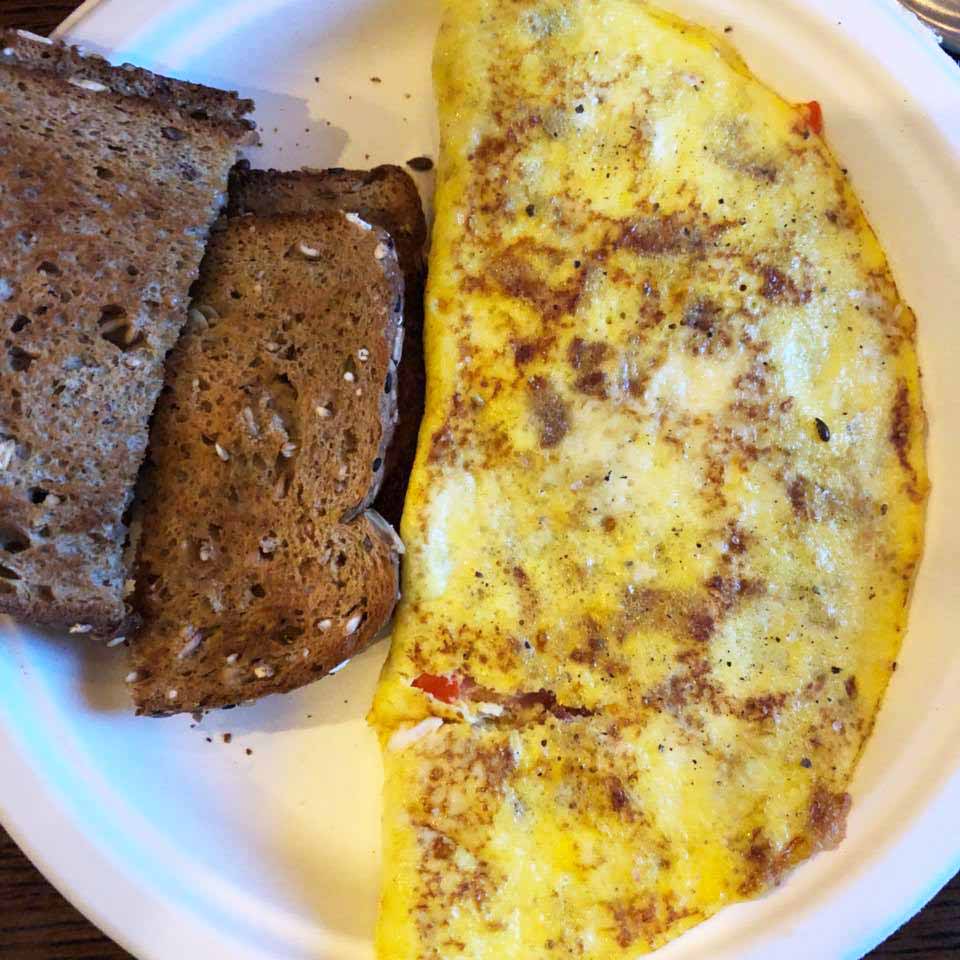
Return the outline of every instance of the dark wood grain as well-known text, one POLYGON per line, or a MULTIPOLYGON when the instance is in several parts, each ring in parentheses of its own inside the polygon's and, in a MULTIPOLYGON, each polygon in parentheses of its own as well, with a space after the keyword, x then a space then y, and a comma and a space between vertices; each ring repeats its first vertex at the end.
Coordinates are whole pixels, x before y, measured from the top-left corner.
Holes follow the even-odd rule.
MULTIPOLYGON (((130 960, 130 956, 93 926, 50 885, 0 827, 0 956, 6 960, 130 960)), ((960 879, 959 875, 922 912, 882 946, 869 955, 871 960, 955 960, 960 956, 960 879)), ((0 0, 0 27, 15 26, 46 34, 77 6, 76 2, 35 3, 24 0, 0 0)))
POLYGON ((54 2, 40 3, 23 0, 0 0, 0 27, 17 27, 44 34, 48 33, 80 4, 78 2, 54 2))

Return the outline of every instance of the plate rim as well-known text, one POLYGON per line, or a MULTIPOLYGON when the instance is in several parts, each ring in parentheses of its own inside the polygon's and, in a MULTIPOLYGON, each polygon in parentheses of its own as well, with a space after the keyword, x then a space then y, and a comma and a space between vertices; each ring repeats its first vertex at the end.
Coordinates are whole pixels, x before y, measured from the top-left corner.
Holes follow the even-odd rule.
MULTIPOLYGON (((0 824, 58 892, 120 946, 143 960, 167 960, 169 947, 198 949, 196 936, 211 932, 190 915, 190 941, 158 939, 149 945, 137 936, 138 928, 121 925, 101 904, 102 899, 67 881, 64 863, 71 858, 62 851, 62 843, 53 849, 42 846, 43 819, 59 813, 66 820, 74 819, 60 795, 51 792, 9 730, 0 723, 0 781, 25 783, 33 780, 35 802, 29 811, 22 802, 18 816, 6 795, 0 795, 0 824)), ((936 40, 932 31, 915 15, 893 0, 868 0, 879 14, 896 17, 906 39, 942 67, 948 67, 956 89, 960 93, 960 71, 936 40)), ((865 945, 858 946, 843 959, 857 960, 887 938, 922 909, 960 869, 960 836, 942 872, 909 902, 897 918, 887 921, 869 937, 865 945)), ((903 844, 925 824, 933 809, 951 796, 960 803, 960 765, 950 775, 946 773, 923 810, 903 830, 897 841, 903 844)), ((83 25, 92 14, 120 6, 115 0, 86 0, 53 31, 51 36, 82 44, 83 25)), ((83 850, 90 855, 101 880, 85 884, 89 890, 98 890, 103 879, 119 873, 106 851, 79 830, 75 830, 76 851, 83 850)), ((229 942, 230 956, 242 960, 261 960, 267 955, 234 939, 229 942)), ((163 906, 162 899, 151 890, 145 900, 140 889, 132 891, 140 905, 163 906)), ((217 927, 215 938, 209 942, 223 949, 227 944, 223 927, 217 927)), ((886 72, 897 76, 885 65, 886 72)), ((950 138, 952 148, 957 142, 950 138)))

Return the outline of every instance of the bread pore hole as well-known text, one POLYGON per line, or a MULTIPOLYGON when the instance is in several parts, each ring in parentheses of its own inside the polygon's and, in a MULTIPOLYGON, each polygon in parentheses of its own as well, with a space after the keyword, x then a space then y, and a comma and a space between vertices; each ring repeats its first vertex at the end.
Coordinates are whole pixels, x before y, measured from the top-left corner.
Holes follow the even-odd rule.
POLYGON ((17 372, 27 372, 33 361, 37 359, 37 355, 29 352, 19 347, 11 347, 8 352, 9 363, 12 371, 17 372))
POLYGON ((133 349, 143 341, 143 334, 129 321, 126 309, 117 304, 107 304, 102 307, 99 321, 101 337, 123 351, 133 349))
POLYGON ((49 491, 41 487, 33 487, 27 492, 32 503, 36 505, 39 505, 45 502, 49 495, 49 491))
POLYGON ((10 554, 18 554, 30 548, 31 542, 27 533, 23 530, 15 526, 7 524, 0 526, 0 550, 10 554))

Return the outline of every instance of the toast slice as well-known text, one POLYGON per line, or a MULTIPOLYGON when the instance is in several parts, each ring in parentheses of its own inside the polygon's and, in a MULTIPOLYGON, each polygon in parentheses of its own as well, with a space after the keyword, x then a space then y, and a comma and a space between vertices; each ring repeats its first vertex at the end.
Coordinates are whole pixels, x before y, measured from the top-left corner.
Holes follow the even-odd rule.
POLYGON ((398 537, 378 515, 367 509, 377 492, 396 415, 396 366, 402 343, 403 282, 389 235, 354 216, 330 212, 243 217, 225 219, 212 234, 187 328, 169 358, 166 384, 155 412, 148 461, 141 480, 142 521, 136 595, 145 625, 131 643, 131 685, 138 712, 153 715, 201 711, 295 688, 322 676, 366 645, 388 621, 398 595, 398 537))
POLYGON ((252 137, 252 124, 244 118, 254 105, 230 93, 168 79, 128 65, 114 69, 105 60, 16 31, 0 32, 0 318, 3 346, 0 356, 0 612, 24 621, 102 635, 126 632, 130 613, 126 600, 130 584, 125 515, 147 443, 147 422, 162 384, 164 359, 186 319, 189 287, 197 274, 209 227, 220 208, 238 145, 252 137))
POLYGON ((408 477, 415 457, 418 432, 424 406, 425 379, 423 355, 423 296, 425 272, 424 247, 428 235, 420 197, 412 178, 399 166, 383 165, 366 172, 336 168, 323 171, 298 171, 254 170, 242 161, 231 174, 228 208, 232 214, 250 213, 259 214, 307 212, 336 209, 354 213, 387 231, 394 239, 405 286, 404 349, 398 377, 398 398, 399 418, 394 438, 387 455, 384 483, 375 503, 376 509, 395 526, 399 527, 408 477))

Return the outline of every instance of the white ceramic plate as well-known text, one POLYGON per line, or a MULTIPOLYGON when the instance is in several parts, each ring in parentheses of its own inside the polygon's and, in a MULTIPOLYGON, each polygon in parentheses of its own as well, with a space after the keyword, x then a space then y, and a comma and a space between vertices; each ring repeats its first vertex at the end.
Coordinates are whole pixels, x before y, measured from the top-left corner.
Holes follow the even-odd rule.
MULTIPOLYGON (((142 959, 357 960, 370 957, 379 865, 380 766, 375 740, 363 721, 385 648, 371 650, 336 676, 288 697, 208 717, 196 728, 185 718, 158 721, 133 718, 125 695, 123 652, 0 627, 0 819, 55 884, 96 923, 142 959)), ((960 380, 954 368, 960 345, 956 308, 960 262, 960 74, 923 29, 890 0, 669 0, 662 4, 715 27, 734 26, 732 38, 755 70, 788 98, 823 102, 829 138, 850 173, 887 248, 903 291, 919 314, 933 481, 928 543, 900 668, 855 782, 848 838, 839 850, 799 868, 776 894, 728 910, 662 951, 663 960, 844 960, 864 954, 919 908, 960 865, 960 671, 958 559, 960 540, 960 380)), ((256 98, 265 145, 253 158, 260 165, 368 165, 436 152, 429 65, 438 14, 435 0, 101 0, 71 17, 64 32, 91 50, 190 79, 234 87, 256 98)), ((417 175, 429 195, 430 177, 417 175)))

